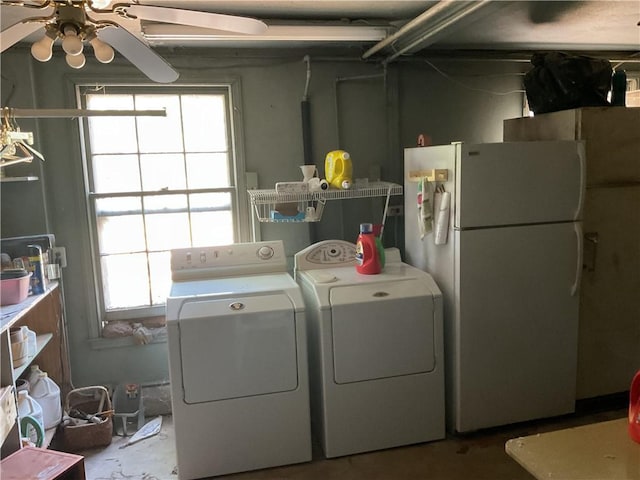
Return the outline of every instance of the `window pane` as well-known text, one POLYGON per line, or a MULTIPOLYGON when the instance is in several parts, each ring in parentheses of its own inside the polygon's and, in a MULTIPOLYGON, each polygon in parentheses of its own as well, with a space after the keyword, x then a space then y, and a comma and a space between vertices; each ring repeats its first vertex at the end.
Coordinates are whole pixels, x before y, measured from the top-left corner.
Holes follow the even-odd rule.
POLYGON ((153 305, 159 305, 164 304, 169 294, 171 282, 170 255, 170 252, 164 251, 166 252, 154 252, 149 254, 149 263, 151 283, 151 296, 153 305))
MULTIPOLYGON (((137 143, 135 123, 135 117, 88 117, 88 121, 91 150, 93 154, 106 153, 137 153, 137 143)), ((134 110, 133 95, 106 95, 101 93, 86 95, 88 109, 97 110, 134 110)))
POLYGON ((166 117, 137 117, 139 151, 143 153, 174 153, 183 151, 181 116, 180 115, 179 97, 174 95, 136 95, 136 109, 140 110, 153 109, 166 109, 166 117))
POLYGON ((186 154, 188 188, 192 189, 205 188, 215 188, 230 186, 229 171, 229 164, 227 154, 219 153, 211 153, 207 154, 186 154))
POLYGON ((166 250, 174 248, 185 248, 190 246, 190 234, 188 208, 187 199, 187 195, 158 195, 156 196, 148 196, 144 199, 148 249, 153 251, 166 250))
POLYGON ((136 196, 132 196, 130 197, 102 198, 95 200, 96 210, 96 214, 99 216, 103 216, 131 214, 142 214, 142 206, 140 197, 136 196))
POLYGON ((219 193, 193 194, 189 196, 192 213, 191 218, 192 236, 193 246, 199 246, 216 245, 234 243, 234 225, 231 213, 231 196, 229 192, 219 193))
POLYGON ((171 155, 167 154, 157 154, 153 155, 141 155, 142 186, 144 191, 152 191, 182 189, 186 189, 184 157, 184 154, 175 154, 171 155))
POLYGON ((229 210, 231 207, 231 197, 229 192, 222 192, 220 193, 209 193, 193 194, 189 195, 189 201, 192 210, 222 210, 220 209, 229 210))
POLYGON ((223 211, 219 212, 203 212, 193 213, 191 218, 193 246, 224 245, 234 243, 234 238, 233 219, 230 211, 223 211))
POLYGON ((135 155, 97 155, 92 157, 93 175, 94 183, 93 188, 96 193, 106 193, 140 191, 140 174, 138 162, 138 157, 135 155))
POLYGON ((224 96, 198 95, 181 95, 182 102, 185 150, 191 152, 224 152, 228 150, 227 143, 227 135, 225 101, 224 96))
POLYGON ((186 248, 190 246, 190 242, 189 215, 186 213, 160 214, 146 215, 147 239, 149 250, 161 250, 177 248, 186 248))
POLYGON ((145 213, 148 215, 154 213, 164 213, 187 212, 188 208, 187 201, 187 196, 183 194, 179 195, 176 194, 172 195, 149 195, 144 198, 144 203, 145 213))
POLYGON ((108 309, 116 309, 129 308, 149 305, 150 292, 148 274, 147 257, 145 253, 103 256, 101 262, 104 286, 105 306, 108 309))
POLYGON ((98 227, 98 234, 100 253, 105 254, 124 253, 144 251, 146 247, 144 233, 144 227, 142 215, 125 215, 121 216, 107 216, 98 217, 97 221, 98 227))

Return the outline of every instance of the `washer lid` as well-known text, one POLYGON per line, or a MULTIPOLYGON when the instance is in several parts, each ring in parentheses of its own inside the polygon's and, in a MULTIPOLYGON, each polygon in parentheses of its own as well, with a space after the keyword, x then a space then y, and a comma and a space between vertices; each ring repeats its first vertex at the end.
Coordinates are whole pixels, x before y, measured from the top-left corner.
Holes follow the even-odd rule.
POLYGON ((402 262, 386 264, 381 274, 367 275, 358 273, 354 266, 338 267, 333 268, 302 271, 297 271, 297 281, 302 284, 306 284, 316 291, 322 308, 330 308, 330 292, 335 288, 343 287, 351 285, 372 285, 393 282, 413 282, 420 285, 424 292, 434 296, 441 296, 441 292, 430 275, 423 271, 402 262))
POLYGON ((181 281, 172 283, 170 297, 187 297, 203 295, 215 295, 242 294, 262 292, 285 291, 283 290, 297 289, 297 285, 291 276, 286 273, 279 274, 249 275, 245 276, 229 277, 221 279, 208 279, 181 281))
POLYGON ((231 299, 185 300, 178 315, 184 401, 190 404, 294 390, 298 384, 295 314, 290 298, 283 294, 244 296, 231 299))
POLYGON ((181 281, 172 283, 170 294, 166 302, 166 317, 168 322, 175 321, 185 300, 192 297, 205 298, 214 298, 227 299, 235 296, 259 294, 283 293, 287 295, 298 312, 304 311, 304 302, 298 285, 289 274, 285 273, 256 275, 214 279, 181 281))

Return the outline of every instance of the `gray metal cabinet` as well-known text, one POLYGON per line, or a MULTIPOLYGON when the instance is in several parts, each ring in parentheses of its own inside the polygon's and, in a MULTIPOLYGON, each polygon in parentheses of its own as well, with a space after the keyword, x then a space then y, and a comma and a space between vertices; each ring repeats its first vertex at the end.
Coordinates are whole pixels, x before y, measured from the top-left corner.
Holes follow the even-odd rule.
POLYGON ((578 357, 577 399, 581 399, 628 391, 634 373, 640 369, 640 108, 610 107, 590 107, 544 114, 529 118, 508 119, 504 123, 504 141, 567 140, 584 140, 586 144, 587 184, 583 219, 584 237, 583 274, 581 288, 578 357))

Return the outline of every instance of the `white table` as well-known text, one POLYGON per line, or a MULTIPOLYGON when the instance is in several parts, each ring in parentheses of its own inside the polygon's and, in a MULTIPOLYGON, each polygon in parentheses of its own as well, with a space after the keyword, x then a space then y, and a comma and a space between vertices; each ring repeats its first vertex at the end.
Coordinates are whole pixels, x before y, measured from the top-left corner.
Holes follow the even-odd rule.
POLYGON ((628 434, 628 418, 621 419, 512 439, 506 442, 505 451, 537 479, 588 480, 640 480, 640 445, 631 440, 628 434))

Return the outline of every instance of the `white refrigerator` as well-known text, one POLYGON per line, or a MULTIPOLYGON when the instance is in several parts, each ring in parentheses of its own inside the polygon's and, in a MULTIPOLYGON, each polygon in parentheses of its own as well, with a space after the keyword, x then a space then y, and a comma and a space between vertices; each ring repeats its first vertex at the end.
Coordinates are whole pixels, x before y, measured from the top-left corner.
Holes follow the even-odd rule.
MULTIPOLYGON (((581 219, 585 189, 584 144, 573 141, 547 141, 479 144, 454 143, 449 145, 405 149, 404 181, 405 217, 405 253, 407 262, 430 273, 444 294, 445 368, 448 430, 455 432, 464 432, 569 413, 575 410, 579 292, 582 264, 582 240, 581 219), (423 179, 426 202, 420 204, 425 212, 448 191, 450 198, 447 227, 436 243, 434 231, 419 228, 425 219, 418 209, 418 179, 423 179)), ((437 227, 438 215, 434 211, 433 228, 437 227)))

